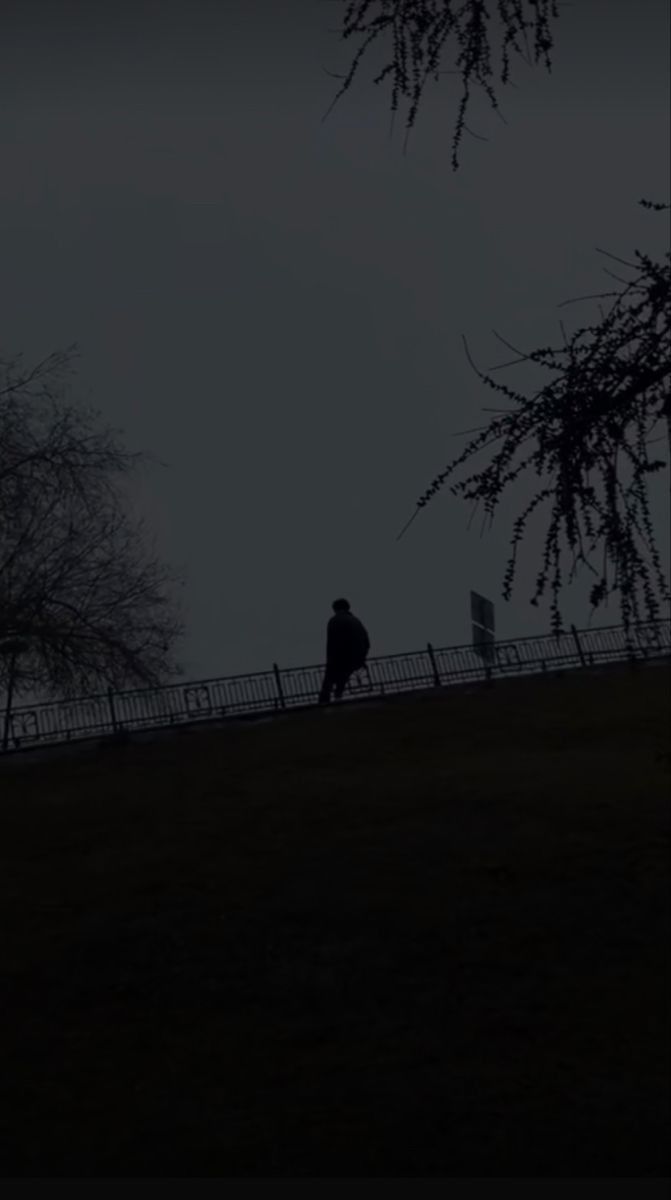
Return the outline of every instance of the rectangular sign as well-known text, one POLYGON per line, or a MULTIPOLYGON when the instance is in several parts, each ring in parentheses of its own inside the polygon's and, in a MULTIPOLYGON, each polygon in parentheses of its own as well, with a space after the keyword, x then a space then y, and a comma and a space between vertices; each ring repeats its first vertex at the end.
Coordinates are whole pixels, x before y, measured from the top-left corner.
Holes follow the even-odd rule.
POLYGON ((472 643, 474 651, 488 661, 492 661, 494 657, 495 629, 494 614, 494 606, 491 601, 472 590, 470 594, 471 606, 472 632, 472 643))
POLYGON ((471 599, 471 618, 473 623, 489 631, 493 634, 495 629, 494 616, 494 606, 491 601, 475 592, 471 591, 470 595, 471 599))

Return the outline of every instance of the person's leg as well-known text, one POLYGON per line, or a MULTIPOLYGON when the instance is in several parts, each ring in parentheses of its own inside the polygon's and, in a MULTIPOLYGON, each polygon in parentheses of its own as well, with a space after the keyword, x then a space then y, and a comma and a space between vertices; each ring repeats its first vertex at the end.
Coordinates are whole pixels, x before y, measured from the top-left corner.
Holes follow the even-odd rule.
POLYGON ((342 699, 343 694, 351 673, 351 667, 341 667, 337 672, 334 681, 335 685, 334 690, 334 698, 338 700, 342 699))
POLYGON ((319 698, 319 704, 328 704, 330 700, 331 691, 333 687, 334 683, 333 671, 331 667, 327 666, 325 672, 319 698))

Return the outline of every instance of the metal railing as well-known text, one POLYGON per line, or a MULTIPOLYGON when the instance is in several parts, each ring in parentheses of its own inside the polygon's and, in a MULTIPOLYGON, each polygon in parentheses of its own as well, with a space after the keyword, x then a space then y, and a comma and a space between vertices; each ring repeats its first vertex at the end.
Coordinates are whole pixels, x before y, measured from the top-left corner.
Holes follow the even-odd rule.
MULTIPOLYGON (((5 718, 1 745, 4 752, 129 731, 166 728, 236 716, 271 713, 316 704, 323 674, 323 665, 281 669, 274 663, 272 670, 157 687, 102 693, 69 701, 49 701, 17 707, 5 718)), ((480 681, 629 660, 633 662, 671 655, 671 620, 638 622, 626 634, 623 625, 578 631, 573 627, 567 632, 497 642, 484 652, 469 645, 434 649, 429 642, 424 650, 371 658, 365 668, 354 675, 345 694, 346 701, 373 695, 381 696, 480 681)))

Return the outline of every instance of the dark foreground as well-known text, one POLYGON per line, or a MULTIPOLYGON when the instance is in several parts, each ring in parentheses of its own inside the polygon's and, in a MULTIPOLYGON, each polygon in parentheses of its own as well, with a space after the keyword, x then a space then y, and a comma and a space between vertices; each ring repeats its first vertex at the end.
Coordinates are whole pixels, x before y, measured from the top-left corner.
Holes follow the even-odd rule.
POLYGON ((0 879, 2 938, 0 1172, 3 1176, 600 1176, 663 1176, 669 1174, 670 1058, 669 673, 658 668, 500 684, 489 690, 292 716, 272 723, 99 750, 34 766, 0 762, 0 879))

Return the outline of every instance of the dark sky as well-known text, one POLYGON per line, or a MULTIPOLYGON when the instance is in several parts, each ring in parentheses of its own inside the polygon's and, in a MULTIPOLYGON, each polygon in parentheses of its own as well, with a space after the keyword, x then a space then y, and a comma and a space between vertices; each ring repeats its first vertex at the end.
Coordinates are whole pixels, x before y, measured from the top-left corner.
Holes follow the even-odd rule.
MULTIPOLYGON (((669 10, 667 0, 583 0, 561 10, 552 73, 515 66, 516 89, 499 92, 506 126, 479 100, 468 121, 488 142, 465 138, 459 174, 449 168, 457 81, 448 75, 430 87, 405 158, 400 135, 389 139, 388 93, 371 85, 372 63, 324 124, 320 123, 337 85, 323 71, 346 69, 351 49, 334 34, 340 6, 313 0, 187 0, 181 4, 4 1, 0 23, 0 189, 2 354, 35 358, 77 340, 82 352, 78 392, 125 432, 130 447, 151 450, 170 465, 146 475, 136 494, 165 558, 187 571, 188 634, 182 659, 191 678, 321 660, 331 599, 343 593, 370 627, 375 654, 469 640, 469 588, 495 598, 500 637, 548 630, 549 614, 527 604, 538 561, 532 556, 512 604, 498 600, 514 506, 504 506, 492 532, 480 537, 479 519, 468 530, 469 507, 445 493, 424 510, 400 544, 394 538, 432 478, 464 442, 450 434, 482 423, 481 405, 494 403, 464 360, 462 333, 483 368, 506 358, 492 330, 529 349, 559 340, 559 301, 610 287, 596 245, 626 257, 635 248, 660 254, 667 242, 667 214, 647 214, 636 201, 669 199, 669 10)), ((584 626, 588 616, 584 588, 567 599, 566 618, 584 626)), ((668 514, 660 478, 654 505, 662 543, 668 514)), ((562 313, 574 325, 597 314, 585 303, 562 313)), ((522 386, 532 377, 511 374, 508 382, 522 386)), ((612 606, 598 623, 619 619, 612 606)))

